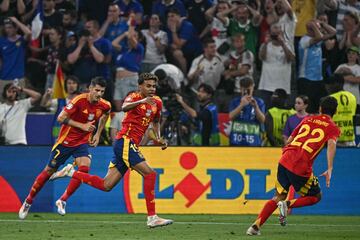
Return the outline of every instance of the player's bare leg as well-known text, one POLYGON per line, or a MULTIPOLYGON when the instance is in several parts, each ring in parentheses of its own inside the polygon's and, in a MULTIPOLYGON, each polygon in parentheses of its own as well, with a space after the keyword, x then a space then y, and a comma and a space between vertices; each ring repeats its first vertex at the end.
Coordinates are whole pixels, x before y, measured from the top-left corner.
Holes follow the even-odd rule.
POLYGON ((37 176, 35 180, 27 197, 23 203, 20 209, 18 214, 20 219, 25 219, 33 202, 33 200, 37 194, 42 188, 56 170, 57 169, 46 166, 42 172, 37 176))
MULTIPOLYGON (((67 199, 78 189, 81 184, 81 181, 77 179, 73 178, 72 178, 68 186, 62 196, 55 203, 57 207, 57 211, 60 215, 64 216, 66 213, 65 208, 67 199)), ((90 168, 91 163, 91 159, 87 156, 82 156, 84 157, 79 157, 75 159, 75 162, 78 167, 78 171, 86 173, 88 173, 90 168)))
POLYGON ((105 177, 103 178, 100 177, 95 175, 90 175, 90 174, 77 171, 75 171, 73 166, 72 164, 68 164, 67 166, 53 174, 50 179, 53 180, 64 177, 71 177, 76 179, 91 186, 100 190, 108 192, 109 191, 121 180, 122 176, 118 169, 114 167, 108 169, 108 171, 105 177))
POLYGON ((173 220, 160 218, 156 215, 155 206, 155 196, 154 192, 156 179, 156 172, 148 165, 146 161, 143 161, 134 166, 133 165, 133 169, 137 171, 139 174, 143 176, 144 180, 144 191, 148 215, 147 222, 147 227, 152 228, 169 225, 173 223, 173 220))
POLYGON ((278 206, 278 202, 282 201, 286 199, 287 195, 286 193, 281 193, 276 192, 275 196, 270 200, 266 202, 262 210, 255 221, 248 229, 246 232, 247 235, 260 235, 260 228, 276 209, 278 206))

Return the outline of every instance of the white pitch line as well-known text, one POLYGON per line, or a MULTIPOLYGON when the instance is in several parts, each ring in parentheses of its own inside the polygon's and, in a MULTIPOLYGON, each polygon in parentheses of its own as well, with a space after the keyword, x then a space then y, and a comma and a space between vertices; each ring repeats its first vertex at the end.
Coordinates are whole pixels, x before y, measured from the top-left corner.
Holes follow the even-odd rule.
MULTIPOLYGON (((83 223, 98 224, 144 224, 145 221, 101 221, 91 220, 87 221, 71 220, 27 220, 5 219, 0 219, 0 222, 8 222, 31 223, 35 222, 40 223, 78 223, 85 224, 83 223)), ((179 222, 175 220, 174 224, 199 225, 240 225, 247 226, 250 224, 249 222, 245 223, 241 222, 237 223, 217 222, 183 222, 179 221, 179 222)), ((286 225, 293 226, 316 227, 360 227, 360 224, 306 224, 288 224, 286 225)), ((278 226, 280 224, 273 224, 269 223, 268 225, 278 226)))

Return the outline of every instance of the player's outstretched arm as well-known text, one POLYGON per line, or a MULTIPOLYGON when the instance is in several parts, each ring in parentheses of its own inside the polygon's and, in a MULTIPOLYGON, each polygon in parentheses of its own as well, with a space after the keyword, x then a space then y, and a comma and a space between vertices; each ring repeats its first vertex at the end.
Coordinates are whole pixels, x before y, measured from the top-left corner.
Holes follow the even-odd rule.
POLYGON ((78 128, 86 132, 93 132, 96 128, 94 124, 95 122, 95 120, 90 122, 85 123, 81 123, 73 120, 71 119, 70 118, 68 113, 64 111, 62 111, 59 115, 57 119, 57 121, 61 124, 65 124, 74 127, 78 128))
POLYGON ((330 182, 332 174, 333 167, 333 163, 336 151, 336 141, 333 139, 329 139, 327 143, 328 143, 327 150, 327 155, 328 169, 320 176, 325 176, 326 180, 326 186, 329 187, 330 187, 330 182))
POLYGON ((126 112, 134 108, 140 104, 147 103, 152 104, 150 105, 155 105, 156 103, 153 97, 148 97, 144 98, 140 100, 133 102, 127 102, 125 101, 122 106, 122 110, 125 112, 126 112))

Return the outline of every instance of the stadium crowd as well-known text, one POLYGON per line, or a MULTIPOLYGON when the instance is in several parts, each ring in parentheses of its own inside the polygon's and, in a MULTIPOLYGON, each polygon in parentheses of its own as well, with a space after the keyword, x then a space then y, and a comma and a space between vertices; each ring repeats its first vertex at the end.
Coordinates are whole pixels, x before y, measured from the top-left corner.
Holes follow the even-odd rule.
POLYGON ((37 11, 40 0, 1 0, 0 5, 1 36, 0 41, 0 100, 5 101, 0 106, 0 144, 26 144, 26 139, 13 139, 10 135, 18 135, 21 130, 25 131, 25 118, 27 110, 56 112, 58 106, 63 106, 79 93, 86 91, 91 79, 100 76, 106 80, 107 86, 104 98, 112 102, 112 122, 104 136, 103 143, 110 143, 117 130, 121 128, 122 102, 130 92, 136 91, 138 76, 144 72, 151 72, 159 78, 157 92, 163 102, 162 131, 170 145, 220 145, 219 113, 227 114, 232 123, 226 127, 230 146, 282 146, 298 123, 309 114, 317 113, 321 97, 332 94, 339 102, 338 112, 334 119, 342 131, 338 144, 342 146, 355 146, 354 121, 356 114, 360 112, 360 67, 359 63, 360 45, 360 3, 356 0, 159 0, 151 1, 119 0, 43 0, 43 25, 40 37, 33 40, 31 23, 37 11), (56 71, 59 66, 64 73, 67 96, 65 103, 51 99, 56 71), (9 130, 12 121, 21 122, 15 132, 9 130), (17 99, 25 99, 27 94, 31 99, 25 102, 17 99), (43 94, 41 101, 36 92, 43 94))

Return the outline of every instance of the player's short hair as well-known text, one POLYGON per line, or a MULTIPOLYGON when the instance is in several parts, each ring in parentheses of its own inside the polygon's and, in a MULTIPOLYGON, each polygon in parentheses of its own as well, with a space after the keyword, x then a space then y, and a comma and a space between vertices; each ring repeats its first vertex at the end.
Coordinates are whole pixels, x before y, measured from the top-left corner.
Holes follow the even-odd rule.
POLYGON ((277 95, 280 99, 285 100, 287 99, 287 94, 285 90, 281 88, 278 88, 274 90, 273 95, 277 95))
POLYGON ((97 85, 98 85, 105 88, 107 84, 105 79, 102 77, 94 77, 91 81, 90 86, 94 86, 93 87, 97 85))
POLYGON ((338 104, 336 98, 335 98, 331 96, 325 96, 327 97, 323 97, 320 101, 321 113, 324 114, 330 115, 332 117, 336 112, 336 111, 338 104))
POLYGON ((246 77, 240 80, 240 87, 246 88, 250 88, 249 87, 254 85, 254 83, 253 79, 249 77, 246 77))
POLYGON ((200 89, 202 88, 204 91, 212 96, 214 95, 214 90, 210 85, 203 83, 197 88, 200 89))
POLYGON ((149 73, 144 73, 140 74, 140 75, 138 79, 138 83, 139 85, 143 84, 146 80, 155 80, 153 81, 158 82, 158 78, 155 74, 149 73))

